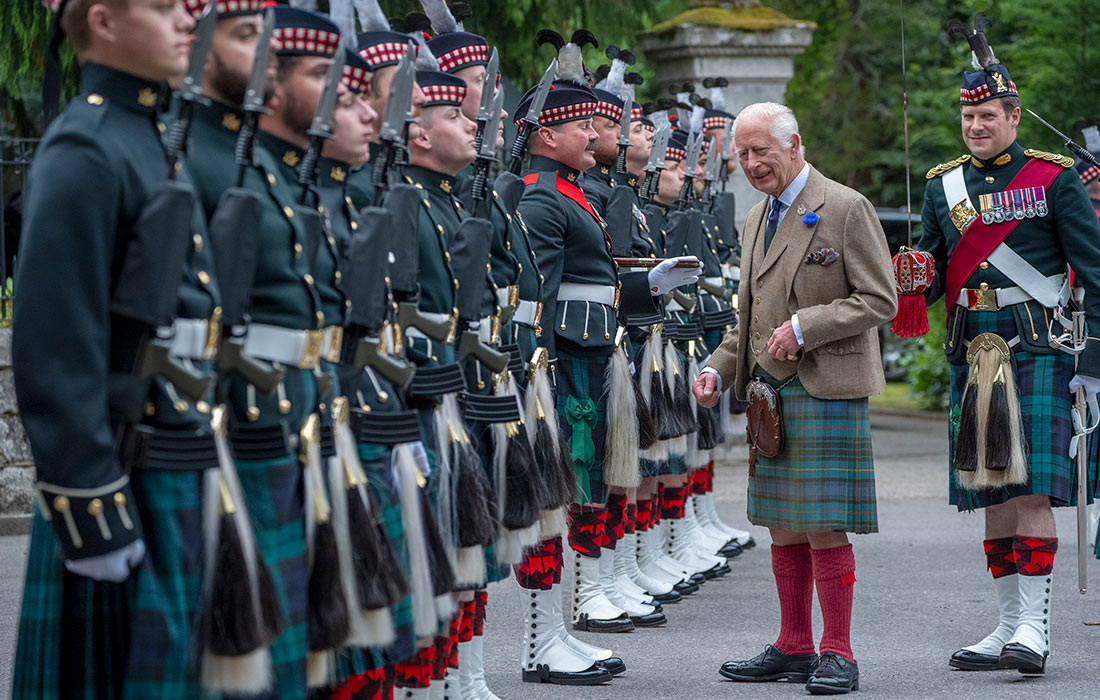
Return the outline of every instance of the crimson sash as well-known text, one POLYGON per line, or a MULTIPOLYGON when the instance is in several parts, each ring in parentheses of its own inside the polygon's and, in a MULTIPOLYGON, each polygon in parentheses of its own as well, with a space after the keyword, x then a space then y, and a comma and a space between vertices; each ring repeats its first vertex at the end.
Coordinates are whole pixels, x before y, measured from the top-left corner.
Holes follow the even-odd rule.
MULTIPOLYGON (((1021 220, 1013 218, 1000 223, 985 224, 979 217, 965 231, 950 256, 947 267, 945 304, 949 313, 966 282, 983 261, 1009 236, 1021 220)), ((1019 189, 1042 186, 1047 190, 1064 168, 1049 161, 1031 158, 1011 181, 1005 189, 1019 189)))
MULTIPOLYGON (((613 246, 611 236, 607 231, 604 222, 594 210, 591 206, 581 189, 576 185, 560 177, 555 170, 556 184, 556 188, 558 192, 575 202, 591 215, 599 225, 605 236, 607 242, 609 246, 613 246)), ((522 179, 526 185, 531 185, 538 181, 539 173, 530 173, 522 179)))

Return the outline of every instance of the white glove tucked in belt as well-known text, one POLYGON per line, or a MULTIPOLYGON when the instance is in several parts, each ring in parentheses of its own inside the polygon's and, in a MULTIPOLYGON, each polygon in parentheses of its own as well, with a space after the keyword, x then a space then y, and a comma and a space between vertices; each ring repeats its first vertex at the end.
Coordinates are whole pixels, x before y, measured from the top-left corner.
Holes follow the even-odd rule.
POLYGON ((146 550, 143 540, 138 539, 122 548, 106 554, 75 560, 65 560, 65 566, 71 573, 98 581, 118 583, 124 581, 129 577, 131 570, 139 565, 145 557, 146 550))

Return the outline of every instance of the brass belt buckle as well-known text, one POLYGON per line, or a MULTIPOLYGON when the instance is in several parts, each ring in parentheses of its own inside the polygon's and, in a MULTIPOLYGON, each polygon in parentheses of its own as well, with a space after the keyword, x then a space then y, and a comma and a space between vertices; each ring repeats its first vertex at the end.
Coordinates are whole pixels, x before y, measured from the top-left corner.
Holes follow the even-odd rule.
POLYGON ((219 306, 214 308, 210 318, 204 322, 206 329, 206 335, 205 342, 202 354, 202 360, 208 360, 213 359, 219 346, 221 333, 220 320, 222 316, 222 308, 219 306))
POLYGON ((344 327, 340 326, 334 326, 329 329, 330 337, 330 341, 324 359, 329 362, 334 363, 339 362, 342 347, 344 327))
POLYGON ((320 357, 322 352, 324 340, 324 330, 308 330, 303 332, 306 334, 306 343, 301 357, 298 364, 299 367, 305 369, 313 369, 319 366, 320 357))
POLYGON ((968 309, 975 311, 999 311, 1000 309, 996 297, 996 290, 989 289, 988 284, 983 282, 978 289, 968 289, 968 309))

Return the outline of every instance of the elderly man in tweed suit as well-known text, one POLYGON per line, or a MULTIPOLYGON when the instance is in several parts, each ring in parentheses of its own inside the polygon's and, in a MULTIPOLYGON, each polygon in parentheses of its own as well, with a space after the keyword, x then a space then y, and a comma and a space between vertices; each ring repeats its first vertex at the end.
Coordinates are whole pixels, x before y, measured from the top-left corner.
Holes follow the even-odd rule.
POLYGON ((896 300, 888 247, 872 206, 861 194, 826 178, 804 160, 797 122, 790 109, 770 102, 748 106, 738 117, 735 138, 740 164, 752 186, 769 197, 748 212, 744 230, 738 326, 712 355, 693 387, 696 398, 704 407, 716 404, 722 388, 731 388, 743 399, 749 380, 761 380, 779 391, 785 430, 783 449, 776 458, 759 457, 749 476, 748 519, 771 530, 773 568, 780 600, 781 628, 778 640, 755 659, 724 663, 720 674, 735 681, 783 680, 805 682, 810 693, 843 693, 858 689, 858 671, 849 642, 855 562, 846 532, 877 532, 877 516, 867 397, 884 389, 876 327, 896 314, 896 300), (815 582, 824 623, 820 658, 815 654, 811 609, 815 582))

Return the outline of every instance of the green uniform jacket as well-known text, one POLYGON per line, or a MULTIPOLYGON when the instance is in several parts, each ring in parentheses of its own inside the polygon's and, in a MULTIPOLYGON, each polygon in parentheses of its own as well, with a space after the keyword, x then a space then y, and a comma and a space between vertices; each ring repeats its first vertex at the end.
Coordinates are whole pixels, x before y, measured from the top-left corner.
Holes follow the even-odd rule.
MULTIPOLYGON (((315 287, 305 280, 311 273, 310 263, 303 255, 306 245, 305 233, 293 209, 296 201, 291 188, 297 182, 287 178, 270 152, 263 147, 257 135, 254 149, 255 165, 245 169, 242 186, 261 195, 262 207, 259 250, 249 312, 250 321, 295 329, 320 328, 321 299, 315 287)), ((212 216, 224 191, 237 185, 240 168, 235 162, 234 150, 243 119, 243 112, 218 103, 212 103, 209 107, 197 106, 192 129, 192 140, 187 162, 208 217, 212 216)))
POLYGON ((543 332, 538 342, 555 358, 559 338, 572 347, 570 351, 607 355, 612 351, 618 324, 615 308, 587 302, 558 303, 557 299, 561 283, 620 286, 620 309, 626 314, 644 314, 659 308, 659 302, 649 292, 647 272, 619 274, 610 250, 604 223, 566 192, 584 196, 575 184, 580 172, 553 160, 539 156, 531 156, 531 172, 524 178, 528 183, 517 209, 528 226, 532 248, 539 270, 544 277, 541 300, 543 304, 542 326, 553 324, 553 333, 543 332))
MULTIPOLYGON (((1076 284, 1085 288, 1084 308, 1090 333, 1086 348, 1079 358, 1078 374, 1100 378, 1100 340, 1092 336, 1100 326, 1100 224, 1074 168, 1067 166, 1046 191, 1049 214, 1021 220, 1004 242, 1043 275, 1051 276, 1064 272, 1068 263, 1076 273, 1076 284)), ((948 261, 962 235, 951 220, 940 176, 961 162, 968 195, 980 215, 980 195, 1004 191, 1031 155, 1040 156, 1039 152, 1027 151, 1014 142, 1007 150, 986 162, 967 156, 929 171, 922 214, 922 236, 918 248, 930 253, 936 261, 936 281, 925 294, 930 304, 944 295, 948 261)), ((990 264, 979 267, 965 284, 966 288, 978 288, 983 282, 991 289, 1014 286, 1014 282, 990 264)), ((1045 330, 1037 328, 1039 337, 1035 340, 1030 328, 1020 336, 1023 347, 1035 342, 1049 353, 1045 330)), ((948 355, 958 354, 958 348, 947 348, 948 355)), ((1057 157, 1050 154, 1041 154, 1049 160, 1057 157)))
MULTIPOLYGON (((156 427, 195 430, 209 429, 209 417, 185 402, 177 412, 160 379, 150 382, 135 376, 134 364, 146 326, 111 314, 111 300, 136 223, 149 196, 166 180, 170 167, 161 141, 156 106, 162 86, 89 62, 82 69, 81 93, 49 128, 34 157, 24 196, 23 232, 15 278, 13 357, 15 387, 41 485, 49 494, 57 489, 84 489, 83 493, 66 493, 84 546, 75 548, 54 498, 52 522, 68 558, 88 557, 120 549, 141 536, 134 500, 116 445, 118 425, 137 420, 156 427), (100 496, 113 537, 105 541, 87 510, 90 500, 100 496), (124 509, 135 526, 115 527, 124 509)), ((219 299, 201 208, 196 206, 186 267, 181 271, 177 315, 181 318, 211 318, 219 299)))

